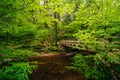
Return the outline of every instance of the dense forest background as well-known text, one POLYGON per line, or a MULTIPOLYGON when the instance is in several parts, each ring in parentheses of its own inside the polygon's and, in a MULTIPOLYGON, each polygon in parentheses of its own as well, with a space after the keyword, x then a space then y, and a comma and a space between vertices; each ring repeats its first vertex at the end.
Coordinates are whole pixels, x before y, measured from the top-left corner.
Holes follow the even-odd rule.
POLYGON ((120 61, 120 50, 119 52, 120 46, 120 1, 118 0, 0 0, 0 65, 2 65, 7 62, 7 63, 12 66, 2 66, 0 70, 0 80, 24 80, 28 79, 28 74, 32 73, 32 70, 38 67, 34 65, 30 66, 27 60, 22 60, 29 56, 32 56, 40 54, 42 52, 60 51, 59 46, 59 44, 66 43, 61 41, 62 40, 76 40, 82 42, 84 42, 72 47, 79 49, 95 52, 95 54, 93 55, 81 56, 83 55, 78 54, 73 58, 73 62, 71 67, 69 67, 69 68, 77 71, 83 74, 85 74, 86 78, 91 78, 97 80, 118 80, 119 77, 120 79, 120 65, 119 67, 120 61), (16 69, 17 71, 16 76, 13 76, 16 69), (9 62, 13 60, 15 60, 15 62, 9 62))

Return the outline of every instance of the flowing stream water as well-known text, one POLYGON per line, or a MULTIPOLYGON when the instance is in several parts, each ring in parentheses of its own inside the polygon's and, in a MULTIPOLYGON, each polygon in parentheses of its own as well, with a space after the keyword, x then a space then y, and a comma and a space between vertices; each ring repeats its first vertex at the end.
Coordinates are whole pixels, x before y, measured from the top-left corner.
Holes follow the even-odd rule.
POLYGON ((30 73, 29 80, 85 80, 85 79, 84 75, 80 75, 80 74, 72 70, 68 70, 67 67, 71 65, 71 60, 72 62, 71 57, 73 56, 69 55, 53 54, 45 54, 35 57, 30 58, 31 61, 38 61, 38 68, 36 70, 35 69, 31 75, 30 73))

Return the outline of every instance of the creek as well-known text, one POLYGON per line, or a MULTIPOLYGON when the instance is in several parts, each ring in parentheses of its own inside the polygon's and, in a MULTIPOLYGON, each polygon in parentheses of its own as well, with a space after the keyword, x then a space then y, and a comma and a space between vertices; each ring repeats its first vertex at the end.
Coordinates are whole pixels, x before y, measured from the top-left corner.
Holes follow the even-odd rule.
POLYGON ((38 63, 37 62, 38 67, 36 70, 35 69, 31 75, 30 73, 29 80, 85 80, 85 79, 84 75, 82 75, 72 70, 68 70, 67 67, 71 65, 71 63, 72 59, 71 59, 73 55, 74 54, 70 53, 66 55, 58 54, 43 54, 39 56, 35 57, 32 57, 28 59, 31 61, 37 61, 38 63))

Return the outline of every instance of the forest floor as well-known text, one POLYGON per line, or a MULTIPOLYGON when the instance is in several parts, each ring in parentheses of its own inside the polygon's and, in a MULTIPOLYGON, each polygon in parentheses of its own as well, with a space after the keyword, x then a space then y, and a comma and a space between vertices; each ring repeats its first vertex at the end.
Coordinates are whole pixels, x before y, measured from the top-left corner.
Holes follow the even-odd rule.
POLYGON ((71 59, 73 55, 73 53, 69 53, 65 54, 66 53, 60 53, 60 52, 55 54, 51 53, 44 53, 38 56, 32 57, 29 58, 30 61, 37 61, 38 63, 37 62, 38 67, 31 75, 30 73, 29 80, 85 80, 84 74, 83 76, 81 73, 81 75, 78 73, 72 70, 68 70, 67 67, 71 65, 71 63, 72 59, 71 59))

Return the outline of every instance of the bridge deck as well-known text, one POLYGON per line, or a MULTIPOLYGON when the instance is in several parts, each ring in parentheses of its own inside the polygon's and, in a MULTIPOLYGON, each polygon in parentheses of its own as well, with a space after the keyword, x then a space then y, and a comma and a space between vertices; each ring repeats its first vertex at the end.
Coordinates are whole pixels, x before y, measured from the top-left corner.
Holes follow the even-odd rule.
MULTIPOLYGON (((80 49, 88 49, 89 47, 90 46, 98 44, 103 44, 103 45, 96 47, 100 49, 105 49, 105 45, 104 47, 105 43, 107 45, 111 44, 110 45, 118 45, 116 47, 114 46, 114 48, 111 48, 116 51, 116 50, 119 51, 120 51, 120 42, 112 41, 114 42, 105 41, 107 42, 99 42, 95 43, 93 42, 89 42, 85 43, 84 41, 75 40, 71 39, 73 40, 67 40, 69 39, 65 40, 61 40, 58 42, 58 46, 61 47, 65 47, 63 48, 68 47, 80 49)), ((109 47, 108 45, 109 49, 111 46, 109 47)))

